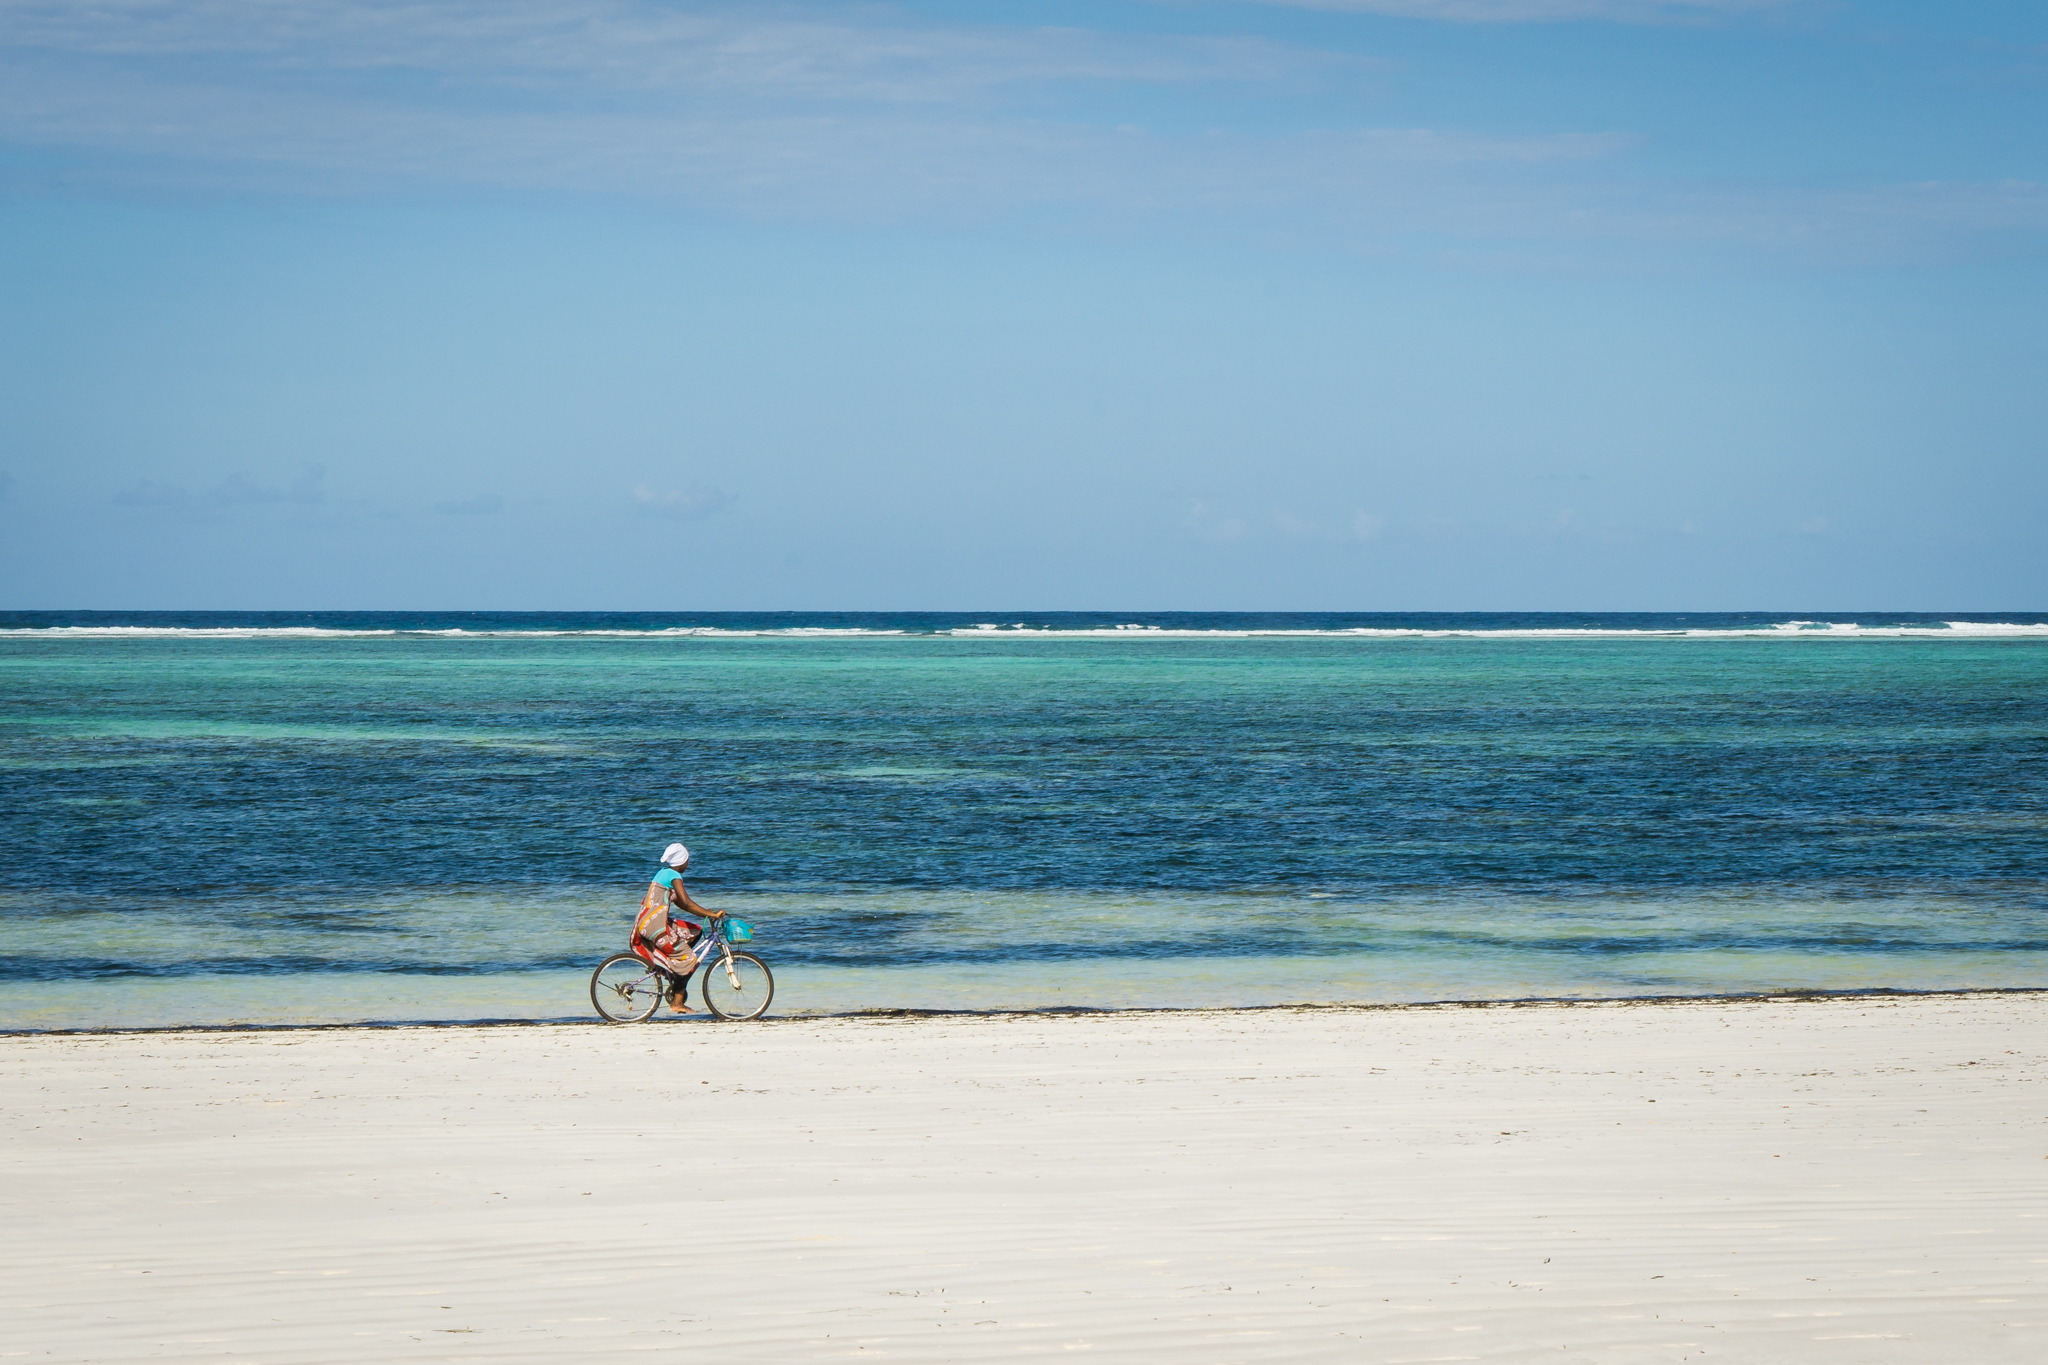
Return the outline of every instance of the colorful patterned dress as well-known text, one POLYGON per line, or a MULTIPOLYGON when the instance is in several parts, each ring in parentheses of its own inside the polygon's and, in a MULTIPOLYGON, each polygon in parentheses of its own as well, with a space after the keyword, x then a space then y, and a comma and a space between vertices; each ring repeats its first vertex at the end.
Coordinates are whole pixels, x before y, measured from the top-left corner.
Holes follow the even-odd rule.
POLYGON ((677 951, 695 938, 694 925, 674 922, 670 916, 669 887, 681 881, 673 869, 664 868, 648 886, 633 933, 633 946, 635 951, 664 965, 677 951))

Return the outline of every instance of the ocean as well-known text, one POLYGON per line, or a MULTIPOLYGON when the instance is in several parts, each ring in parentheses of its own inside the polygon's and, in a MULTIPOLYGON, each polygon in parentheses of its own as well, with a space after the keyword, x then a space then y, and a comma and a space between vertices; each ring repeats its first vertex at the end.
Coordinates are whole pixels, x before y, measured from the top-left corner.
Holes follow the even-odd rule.
POLYGON ((588 971, 624 941, 660 848, 678 838, 693 848, 692 895, 749 919, 777 979, 776 1014, 903 1009, 1098 1008, 2048 986, 2048 614, 1733 613, 1729 614, 650 613, 0 613, 0 1029, 589 1017, 588 971))

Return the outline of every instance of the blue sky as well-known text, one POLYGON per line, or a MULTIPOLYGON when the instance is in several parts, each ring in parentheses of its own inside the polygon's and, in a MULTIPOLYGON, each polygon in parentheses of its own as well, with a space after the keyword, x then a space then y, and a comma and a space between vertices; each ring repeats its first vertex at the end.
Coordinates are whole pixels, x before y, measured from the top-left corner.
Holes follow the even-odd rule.
POLYGON ((1749 0, 1097 0, 1093 3, 726 6, 619 0, 0 2, 0 606, 37 607, 1624 609, 1764 608, 2041 609, 2048 601, 2048 7, 1749 0))

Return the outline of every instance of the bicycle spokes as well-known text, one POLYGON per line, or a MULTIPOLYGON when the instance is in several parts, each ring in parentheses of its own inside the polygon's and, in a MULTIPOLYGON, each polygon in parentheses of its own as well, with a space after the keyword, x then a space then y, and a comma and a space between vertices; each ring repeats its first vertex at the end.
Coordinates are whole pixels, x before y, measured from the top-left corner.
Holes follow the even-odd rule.
POLYGON ((659 1006, 664 991, 665 977, 633 954, 615 954, 600 965, 593 974, 591 985, 591 1000, 601 1017, 613 1022, 637 1022, 651 1016, 659 1006))

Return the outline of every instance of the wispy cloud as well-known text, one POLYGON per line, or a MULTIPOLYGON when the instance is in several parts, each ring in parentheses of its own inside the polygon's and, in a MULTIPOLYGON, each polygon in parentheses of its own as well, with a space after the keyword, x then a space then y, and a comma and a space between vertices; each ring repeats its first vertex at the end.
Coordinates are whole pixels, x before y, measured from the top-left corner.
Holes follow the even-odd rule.
POLYGON ((1221 505, 1206 498, 1191 498, 1182 526, 1193 538, 1212 544, 1320 543, 1333 546, 1352 546, 1381 539, 1391 527, 1387 517, 1364 509, 1357 509, 1347 518, 1328 509, 1300 512, 1283 507, 1269 507, 1259 512, 1235 498, 1220 500, 1221 505))
POLYGON ((1591 20, 1630 23, 1651 23, 1713 19, 1805 5, 1811 0, 1250 0, 1265 5, 1475 24, 1512 23, 1548 23, 1591 20))
POLYGON ((332 192, 439 187, 511 187, 684 197, 744 212, 791 212, 793 201, 841 196, 855 184, 854 216, 873 217, 879 201, 914 202, 976 190, 960 173, 979 153, 1015 156, 1033 142, 1058 156, 1045 131, 1007 130, 1006 102, 1047 89, 1233 85, 1276 90, 1361 63, 1358 58, 1245 37, 1166 37, 996 25, 919 25, 855 10, 857 21, 785 8, 676 7, 644 0, 410 0, 346 4, 290 0, 103 0, 89 4, 0 0, 0 136, 19 143, 100 153, 129 163, 107 174, 170 183, 332 192))
POLYGON ((239 472, 231 474, 214 486, 209 493, 209 501, 221 506, 294 504, 304 506, 317 506, 325 501, 323 486, 326 470, 322 464, 307 464, 299 477, 282 486, 258 483, 239 472))
POLYGON ((118 491, 110 498, 113 504, 126 507, 167 508, 189 505, 193 498, 186 488, 145 478, 118 491))
MULTIPOLYGON (((1437 127, 1286 127, 1271 121, 1134 127, 1088 103, 1134 89, 1286 94, 1311 83, 1375 78, 1370 61, 1251 37, 1192 37, 918 20, 893 10, 668 5, 650 0, 382 0, 330 5, 306 0, 0 0, 0 141, 72 153, 71 183, 308 194, 513 190, 640 197, 721 215, 803 222, 944 225, 1026 222, 1040 228, 1216 235, 1480 264, 1544 259, 1603 265, 1700 252, 1855 261, 1905 259, 2048 230, 2048 188, 2032 183, 1877 186, 1819 191, 1646 176, 1643 141, 1624 129, 1535 129, 1513 134, 1437 127)), ((1329 5, 1468 22, 1728 16, 1772 5, 1764 0, 1333 0, 1329 5)))
POLYGON ((732 500, 727 494, 717 488, 694 484, 678 489, 661 490, 643 483, 632 491, 631 502, 645 513, 690 518, 707 516, 726 506, 732 500))
POLYGON ((1236 514, 1235 504, 1218 507, 1207 499, 1194 498, 1189 500, 1188 510, 1183 525, 1197 539, 1214 544, 1228 544, 1244 539, 1247 528, 1244 516, 1236 514))
POLYGON ((738 96, 779 101, 952 104, 1026 86, 1074 82, 1276 82, 1319 69, 1357 65, 1357 59, 1245 37, 1157 37, 1055 27, 917 24, 870 11, 808 11, 778 6, 678 6, 643 0, 376 0, 198 0, 180 5, 159 0, 0 0, 7 47, 116 61, 175 61, 185 73, 266 72, 300 82, 362 72, 414 76, 413 97, 426 104, 462 90, 493 90, 529 98, 608 94, 672 100, 738 96))
POLYGON ((445 500, 432 504, 432 510, 442 515, 459 516, 487 516, 502 513, 507 503, 501 494, 482 494, 467 499, 445 500))
POLYGON ((110 501, 117 506, 158 509, 253 506, 286 506, 313 507, 325 504, 324 482, 326 470, 324 465, 307 463, 298 477, 282 484, 261 483, 240 472, 231 473, 208 488, 202 496, 196 496, 183 485, 145 478, 114 492, 110 501))

